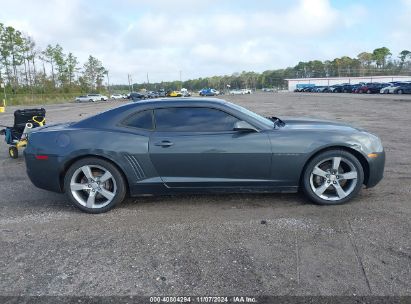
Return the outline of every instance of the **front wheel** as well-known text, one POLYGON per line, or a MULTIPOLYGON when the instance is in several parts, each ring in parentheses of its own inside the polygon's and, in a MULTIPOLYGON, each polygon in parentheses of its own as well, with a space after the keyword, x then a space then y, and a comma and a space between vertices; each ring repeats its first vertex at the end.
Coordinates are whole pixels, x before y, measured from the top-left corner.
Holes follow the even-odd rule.
POLYGON ((102 213, 111 209, 124 200, 126 193, 126 186, 125 181, 120 171, 114 165, 107 161, 97 158, 84 158, 74 163, 68 170, 65 176, 64 183, 64 188, 68 197, 73 204, 80 209, 88 213, 102 213))
POLYGON ((317 204, 326 205, 332 205, 345 203, 355 197, 361 189, 364 179, 364 172, 361 164, 357 158, 349 152, 342 150, 330 150, 319 154, 312 159, 307 165, 303 174, 302 184, 304 192, 310 200, 317 204))

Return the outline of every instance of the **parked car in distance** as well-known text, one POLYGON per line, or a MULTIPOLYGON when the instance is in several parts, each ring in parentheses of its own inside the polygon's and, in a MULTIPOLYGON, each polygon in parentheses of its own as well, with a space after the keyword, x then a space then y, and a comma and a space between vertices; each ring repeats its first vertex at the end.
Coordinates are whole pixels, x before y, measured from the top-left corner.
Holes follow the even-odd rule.
POLYGON ((111 99, 123 99, 124 98, 123 94, 119 94, 115 93, 117 94, 112 94, 111 97, 111 99))
POLYGON ((77 102, 92 102, 96 101, 96 99, 87 95, 82 95, 75 98, 76 103, 77 102))
POLYGON ((383 94, 394 94, 395 90, 400 86, 409 82, 389 82, 386 87, 381 88, 380 93, 383 94))
POLYGON ((397 94, 411 94, 411 83, 405 83, 403 84, 402 84, 395 88, 394 93, 397 94))
POLYGON ((169 97, 182 97, 182 93, 180 91, 176 91, 175 90, 167 92, 166 96, 169 97))
POLYGON ((158 92, 150 91, 148 92, 147 93, 147 98, 158 98, 159 96, 158 92))
POLYGON ((383 177, 385 154, 381 141, 378 137, 363 130, 339 122, 299 118, 265 118, 242 107, 219 99, 190 98, 174 99, 153 99, 124 105, 87 118, 78 122, 46 126, 30 133, 29 142, 24 153, 28 176, 35 186, 55 192, 64 192, 72 203, 85 212, 98 213, 108 211, 122 201, 127 194, 134 196, 187 193, 276 192, 296 192, 301 188, 310 200, 318 204, 333 205, 347 202, 357 195, 364 185, 369 188, 375 186, 383 177))
POLYGON ((210 88, 205 88, 200 91, 199 90, 199 95, 202 96, 216 96, 220 94, 221 93, 217 90, 210 88))
POLYGON ((78 102, 88 102, 103 101, 107 101, 108 99, 108 97, 100 94, 86 94, 88 95, 83 95, 76 97, 75 101, 78 102))
POLYGON ((366 94, 371 94, 380 93, 380 90, 388 85, 387 83, 374 83, 367 85, 364 89, 363 87, 363 92, 368 93, 366 94))
POLYGON ((107 101, 108 99, 108 97, 104 95, 98 94, 88 94, 87 96, 94 98, 95 101, 107 101))
POLYGON ((327 93, 341 93, 341 85, 337 84, 329 86, 328 87, 326 90, 327 93))
POLYGON ((136 92, 131 92, 129 95, 128 99, 129 99, 133 101, 138 101, 146 99, 147 97, 144 93, 136 92))
POLYGON ((355 91, 357 91, 359 87, 363 86, 363 84, 356 83, 358 84, 353 84, 351 88, 351 92, 349 93, 359 93, 355 91))
POLYGON ((166 93, 165 89, 159 89, 158 92, 159 97, 166 97, 166 93))
POLYGON ((302 92, 315 92, 316 87, 307 87, 303 89, 302 92))
POLYGON ((348 83, 344 83, 339 86, 338 91, 340 93, 351 93, 352 91, 353 85, 348 83))
POLYGON ((238 89, 233 89, 229 91, 229 94, 232 95, 243 95, 244 93, 242 90, 238 89))
POLYGON ((362 84, 355 89, 354 93, 360 93, 358 94, 366 93, 368 89, 368 87, 374 85, 374 83, 364 83, 362 84))
POLYGON ((262 88, 262 91, 265 92, 276 92, 277 90, 278 89, 270 88, 262 88))
POLYGON ((317 92, 324 93, 328 91, 328 86, 318 86, 320 87, 315 87, 315 92, 317 92))

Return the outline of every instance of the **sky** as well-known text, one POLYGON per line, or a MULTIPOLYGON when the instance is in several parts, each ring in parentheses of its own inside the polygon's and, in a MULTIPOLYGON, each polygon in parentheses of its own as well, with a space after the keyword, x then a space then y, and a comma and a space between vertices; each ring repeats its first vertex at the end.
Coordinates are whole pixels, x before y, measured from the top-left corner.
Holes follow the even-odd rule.
POLYGON ((388 47, 395 58, 402 49, 411 50, 411 0, 212 0, 38 0, 0 0, 0 22, 12 26, 33 37, 39 47, 59 43, 66 52, 73 52, 83 63, 90 54, 100 59, 109 71, 111 84, 127 84, 127 74, 132 75, 132 81, 140 83, 146 81, 148 72, 150 82, 180 80, 180 71, 183 80, 216 75, 229 75, 236 72, 247 71, 261 72, 265 70, 294 66, 300 61, 332 59, 346 55, 354 57, 363 51, 369 51, 382 46, 388 47))

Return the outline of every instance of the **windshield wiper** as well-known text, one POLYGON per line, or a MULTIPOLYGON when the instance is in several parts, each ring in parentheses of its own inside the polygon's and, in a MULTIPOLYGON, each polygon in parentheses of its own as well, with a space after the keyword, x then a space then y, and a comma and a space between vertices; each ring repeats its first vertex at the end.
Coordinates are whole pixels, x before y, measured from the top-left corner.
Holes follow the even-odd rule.
POLYGON ((270 120, 273 121, 274 124, 274 128, 278 127, 282 127, 286 125, 285 124, 280 118, 276 117, 266 117, 270 120))

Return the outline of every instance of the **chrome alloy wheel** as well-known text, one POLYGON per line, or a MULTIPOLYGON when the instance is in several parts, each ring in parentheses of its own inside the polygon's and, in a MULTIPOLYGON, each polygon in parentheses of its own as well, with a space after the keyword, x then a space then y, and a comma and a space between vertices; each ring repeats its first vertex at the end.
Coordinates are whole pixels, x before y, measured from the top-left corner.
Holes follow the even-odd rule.
POLYGON ((357 179, 358 173, 353 163, 344 157, 332 157, 321 161, 315 165, 310 175, 310 185, 313 192, 322 199, 329 201, 337 201, 345 198, 353 192, 357 184, 357 179))
POLYGON ((117 187, 116 182, 112 174, 108 170, 101 166, 95 165, 84 165, 75 171, 70 181, 70 189, 71 193, 78 203, 85 207, 96 209, 105 207, 113 200, 117 192, 117 187))

